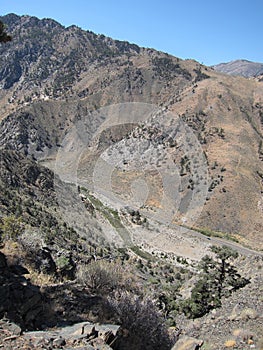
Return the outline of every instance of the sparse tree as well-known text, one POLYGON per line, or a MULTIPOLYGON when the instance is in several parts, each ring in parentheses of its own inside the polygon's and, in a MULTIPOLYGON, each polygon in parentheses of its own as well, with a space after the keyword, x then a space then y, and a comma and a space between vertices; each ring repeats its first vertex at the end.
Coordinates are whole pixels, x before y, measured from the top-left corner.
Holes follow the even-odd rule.
POLYGON ((0 23, 0 43, 6 43, 12 40, 12 37, 6 33, 5 28, 5 26, 1 20, 0 23))

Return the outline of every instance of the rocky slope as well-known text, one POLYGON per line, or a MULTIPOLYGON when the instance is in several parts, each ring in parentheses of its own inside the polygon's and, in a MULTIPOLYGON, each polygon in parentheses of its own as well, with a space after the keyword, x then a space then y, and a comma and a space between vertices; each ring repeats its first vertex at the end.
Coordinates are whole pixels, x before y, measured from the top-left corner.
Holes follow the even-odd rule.
POLYGON ((221 63, 214 66, 213 67, 216 71, 235 76, 242 76, 247 78, 260 76, 263 72, 263 64, 261 63, 253 62, 246 60, 236 60, 229 62, 225 63, 221 63))
MULTIPOLYGON (((24 304, 23 298, 35 289, 37 302, 43 298, 53 309, 52 320, 59 327, 43 333, 20 334, 16 327, 13 334, 5 320, 0 324, 0 330, 12 338, 0 338, 6 348, 21 344, 54 348, 78 347, 123 349, 125 343, 129 348, 144 349, 160 349, 160 341, 167 347, 167 329, 156 338, 154 324, 159 320, 160 312, 167 317, 166 322, 177 327, 170 329, 175 341, 181 333, 176 349, 203 345, 203 349, 223 349, 229 347, 261 349, 262 299, 258 298, 262 282, 263 147, 263 87, 261 78, 248 80, 219 73, 192 60, 184 60, 159 52, 84 31, 75 26, 65 28, 53 20, 11 14, 1 18, 14 40, 0 47, 0 120, 0 231, 4 246, 0 257, 3 291, 11 284, 12 293, 19 289, 17 305, 24 304), (239 252, 238 268, 240 273, 250 279, 250 284, 222 301, 222 307, 192 323, 176 312, 176 303, 188 296, 199 275, 198 263, 210 250, 212 244, 230 246, 239 252), (107 261, 106 272, 111 290, 97 289, 79 279, 81 268, 92 268, 94 260, 100 267, 100 261, 107 261), (121 324, 122 335, 113 344, 110 325, 108 342, 100 338, 98 325, 84 332, 81 323, 72 339, 72 328, 63 333, 62 324, 83 322, 121 324), (29 278, 17 273, 22 271, 21 264, 27 269, 29 278), (146 340, 141 334, 152 334, 146 340), (119 269, 122 277, 116 281, 119 269), (156 304, 161 309, 154 314, 156 304), (130 312, 134 318, 125 318, 130 312), (237 243, 254 248, 257 252, 237 243)), ((27 310, 16 319, 9 316, 9 320, 18 322, 22 328, 31 327, 27 310)), ((2 318, 6 310, 1 308, 2 318)))
MULTIPOLYGON (((100 107, 123 102, 149 103, 173 115, 175 120, 179 117, 192 129, 205 153, 208 163, 208 193, 201 216, 194 226, 201 230, 219 231, 233 235, 242 242, 252 247, 261 249, 262 215, 262 101, 263 88, 262 82, 245 80, 241 78, 222 75, 191 60, 184 61, 160 52, 117 41, 82 30, 74 26, 65 28, 53 20, 42 20, 27 16, 8 15, 2 18, 14 38, 12 42, 0 47, 1 53, 1 79, 2 89, 0 94, 1 118, 2 117, 0 145, 34 157, 38 160, 45 160, 47 166, 54 167, 51 161, 56 158, 56 153, 67 134, 71 135, 72 128, 78 120, 87 120, 92 116, 93 130, 99 127, 101 122, 93 113, 100 107)), ((163 131, 159 136, 157 129, 150 132, 153 137, 149 139, 150 123, 146 129, 141 128, 137 133, 140 139, 156 140, 163 149, 162 154, 152 154, 153 167, 159 167, 166 152, 174 158, 179 169, 183 156, 168 144, 163 131)), ((111 140, 102 135, 104 144, 103 148, 94 149, 92 158, 97 157, 112 144, 112 139, 118 142, 131 130, 124 125, 122 130, 116 129, 111 140)), ((181 201, 194 195, 193 176, 191 172, 179 178, 185 187, 181 201)), ((128 163, 133 157, 127 144, 127 159, 117 158, 128 163)), ((158 208, 158 201, 149 200, 149 204, 154 204, 158 208)), ((182 211, 177 220, 184 220, 182 211)), ((122 187, 115 189, 116 193, 121 193, 122 187)), ((135 173, 130 174, 131 178, 137 177, 135 173)), ((166 133, 175 130, 171 127, 166 133)), ((153 176, 153 182, 159 181, 153 176)))

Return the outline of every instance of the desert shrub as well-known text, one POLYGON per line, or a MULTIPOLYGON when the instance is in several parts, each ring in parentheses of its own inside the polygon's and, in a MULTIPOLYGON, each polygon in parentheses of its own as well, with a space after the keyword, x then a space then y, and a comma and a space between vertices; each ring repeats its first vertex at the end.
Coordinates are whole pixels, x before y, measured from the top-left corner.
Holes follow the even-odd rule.
POLYGON ((120 335, 112 346, 114 350, 128 349, 139 350, 160 350, 158 349, 166 350, 170 350, 174 342, 173 338, 169 333, 162 315, 152 300, 148 297, 143 298, 128 292, 123 292, 109 299, 109 303, 112 309, 114 317, 114 321, 121 325, 120 335))
POLYGON ((116 288, 121 285, 122 277, 121 269, 118 264, 106 262, 106 261, 95 261, 87 265, 82 266, 78 269, 77 274, 77 278, 78 282, 85 286, 89 289, 91 293, 103 295, 108 293, 116 288))

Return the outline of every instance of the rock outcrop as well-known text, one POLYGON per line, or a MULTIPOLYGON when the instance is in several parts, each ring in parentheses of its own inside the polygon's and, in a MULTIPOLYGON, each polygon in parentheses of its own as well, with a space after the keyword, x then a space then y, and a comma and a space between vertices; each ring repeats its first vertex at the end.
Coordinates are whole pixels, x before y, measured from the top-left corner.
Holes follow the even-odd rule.
POLYGON ((34 349, 47 349, 51 350, 56 349, 62 349, 69 350, 73 349, 90 350, 109 350, 113 348, 110 345, 114 343, 118 333, 119 327, 118 325, 109 325, 111 324, 104 325, 94 324, 87 322, 78 323, 73 325, 42 331, 24 332, 23 334, 20 327, 13 323, 2 320, 0 320, 0 345, 6 349, 19 349, 20 347, 34 349))
POLYGON ((0 301, 1 299, 0 308, 0 318, 6 317, 19 325, 23 329, 36 329, 41 327, 45 321, 45 316, 47 313, 47 306, 41 293, 39 288, 31 284, 23 275, 28 272, 26 269, 19 265, 14 265, 8 266, 5 255, 0 252, 0 301))

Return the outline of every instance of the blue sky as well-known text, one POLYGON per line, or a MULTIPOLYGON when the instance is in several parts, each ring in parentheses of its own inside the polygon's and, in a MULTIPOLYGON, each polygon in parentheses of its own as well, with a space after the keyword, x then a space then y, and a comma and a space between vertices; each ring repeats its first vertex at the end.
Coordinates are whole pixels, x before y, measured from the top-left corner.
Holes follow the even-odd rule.
POLYGON ((263 62, 263 47, 262 43, 263 33, 262 17, 263 11, 263 0, 214 0, 207 1, 187 0, 151 0, 116 1, 104 0, 51 0, 38 1, 34 0, 0 0, 0 16, 10 13, 34 15, 40 18, 52 18, 66 26, 74 24, 84 29, 109 36, 115 39, 126 40, 137 44, 141 46, 154 48, 174 55, 181 58, 192 58, 209 65, 241 58, 259 62, 263 62))

